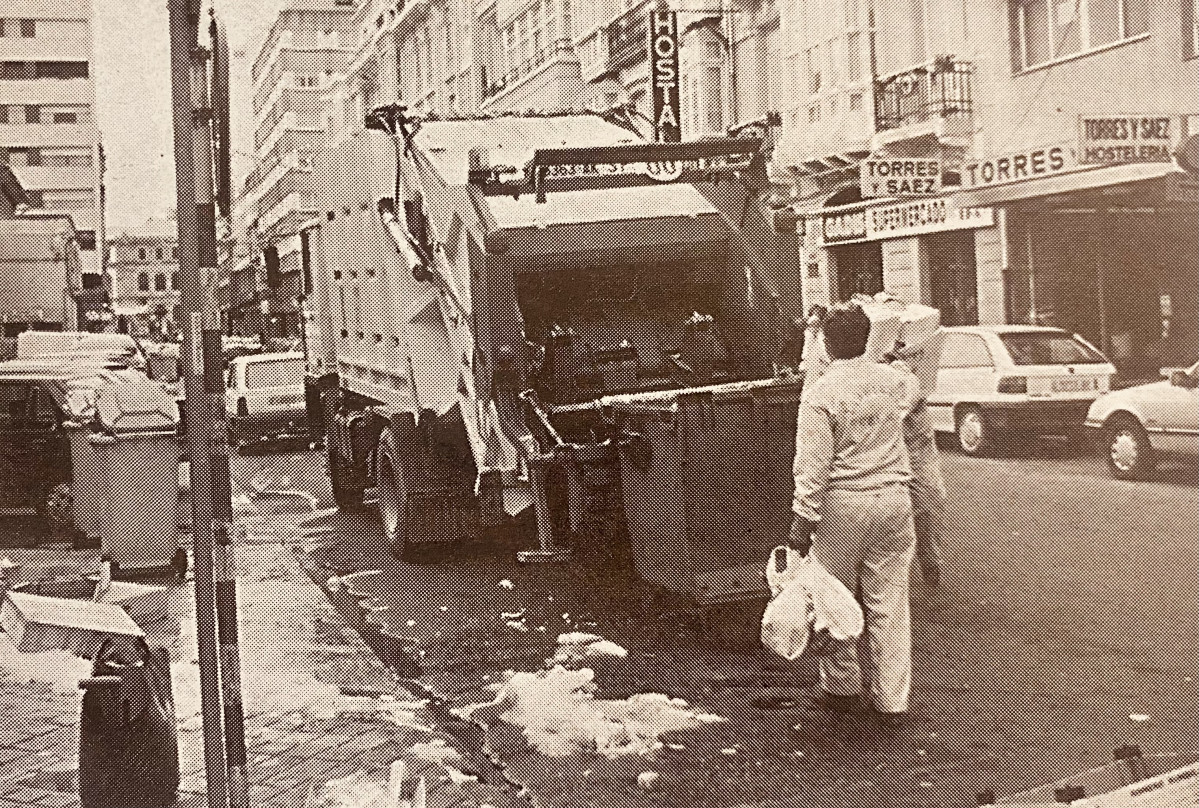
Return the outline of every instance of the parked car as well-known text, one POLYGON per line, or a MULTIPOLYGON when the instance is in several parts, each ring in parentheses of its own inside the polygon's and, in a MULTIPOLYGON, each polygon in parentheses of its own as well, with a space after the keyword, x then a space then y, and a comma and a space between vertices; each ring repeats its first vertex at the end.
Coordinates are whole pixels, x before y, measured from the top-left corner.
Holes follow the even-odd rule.
POLYGON ((266 353, 239 357, 230 361, 227 372, 226 387, 226 410, 229 421, 229 438, 232 446, 241 447, 253 441, 270 439, 305 433, 307 429, 304 388, 304 354, 296 352, 266 353))
POLYGON ((936 431, 955 434, 961 451, 974 456, 997 448, 1002 442, 1051 435, 1080 435, 1089 404, 1109 389, 1116 369, 1102 353, 1080 337, 1056 328, 1022 325, 950 326, 945 331, 935 391, 929 396, 929 407, 936 431))
POLYGON ((1100 437, 1100 444, 1111 474, 1120 479, 1137 479, 1149 474, 1161 456, 1199 458, 1199 361, 1186 369, 1171 369, 1162 372, 1168 379, 1124 389, 1102 396, 1091 405, 1086 417, 1086 426, 1100 437))

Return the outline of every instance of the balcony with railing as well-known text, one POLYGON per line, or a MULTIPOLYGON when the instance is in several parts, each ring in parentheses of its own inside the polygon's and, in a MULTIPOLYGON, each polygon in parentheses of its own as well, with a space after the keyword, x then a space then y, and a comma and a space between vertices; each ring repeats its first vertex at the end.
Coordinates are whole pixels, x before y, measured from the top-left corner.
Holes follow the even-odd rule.
POLYGON ((605 26, 604 33, 607 45, 608 62, 608 70, 617 70, 637 63, 647 58, 648 44, 648 13, 645 6, 639 5, 631 9, 625 14, 605 26))
POLYGON ((965 61, 956 61, 949 57, 940 57, 931 63, 875 80, 874 91, 876 126, 879 137, 888 142, 929 135, 942 139, 968 136, 973 112, 972 98, 974 65, 965 61))

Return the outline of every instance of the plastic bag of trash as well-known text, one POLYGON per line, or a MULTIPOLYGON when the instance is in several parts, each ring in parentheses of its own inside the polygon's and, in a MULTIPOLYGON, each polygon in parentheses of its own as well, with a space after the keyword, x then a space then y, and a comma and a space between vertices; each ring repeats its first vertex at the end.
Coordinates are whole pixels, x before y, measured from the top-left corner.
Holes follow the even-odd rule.
POLYGON ((813 637, 844 641, 856 639, 864 630, 864 617, 860 606, 848 588, 825 568, 810 554, 805 557, 787 547, 775 547, 767 564, 766 578, 773 594, 763 616, 761 634, 763 645, 789 661, 798 658, 808 646, 813 637))

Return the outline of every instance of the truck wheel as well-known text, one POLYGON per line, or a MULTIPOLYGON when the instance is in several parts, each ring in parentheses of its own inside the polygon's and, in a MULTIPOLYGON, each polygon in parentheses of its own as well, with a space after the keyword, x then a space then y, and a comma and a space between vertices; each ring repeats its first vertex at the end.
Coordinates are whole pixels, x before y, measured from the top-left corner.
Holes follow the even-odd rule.
POLYGON ((391 426, 381 431, 376 454, 376 476, 378 496, 378 506, 385 538, 392 553, 397 559, 404 560, 408 549, 408 531, 411 519, 411 510, 408 489, 405 482, 395 434, 391 426))
POLYGON ((349 511, 359 511, 364 509, 364 487, 351 482, 352 476, 343 462, 338 456, 335 450, 330 449, 328 453, 329 475, 334 502, 340 510, 349 511))

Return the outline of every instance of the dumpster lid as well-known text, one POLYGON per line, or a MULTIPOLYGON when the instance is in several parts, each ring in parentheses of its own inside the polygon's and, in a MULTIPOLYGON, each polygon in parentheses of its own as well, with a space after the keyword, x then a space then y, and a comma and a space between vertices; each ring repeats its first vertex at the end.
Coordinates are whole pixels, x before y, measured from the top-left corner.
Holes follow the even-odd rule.
POLYGON ((161 385, 146 379, 109 385, 99 391, 96 406, 101 423, 105 430, 114 433, 174 431, 178 419, 176 402, 161 385))

